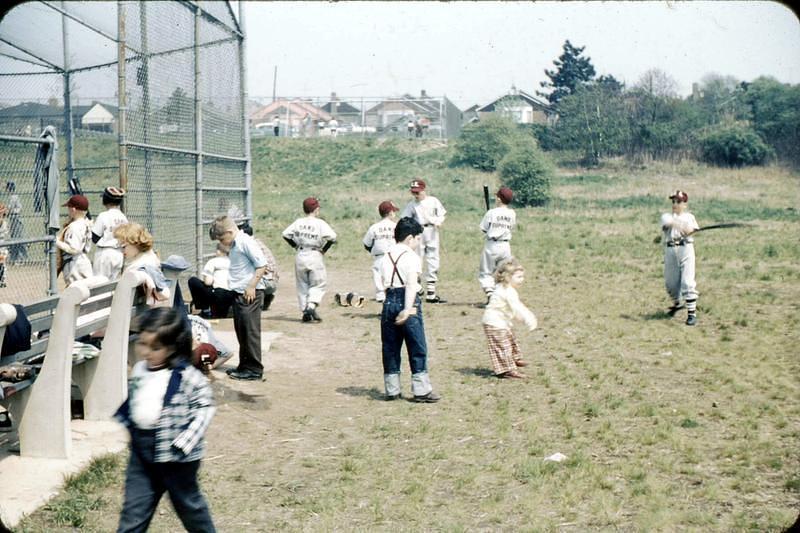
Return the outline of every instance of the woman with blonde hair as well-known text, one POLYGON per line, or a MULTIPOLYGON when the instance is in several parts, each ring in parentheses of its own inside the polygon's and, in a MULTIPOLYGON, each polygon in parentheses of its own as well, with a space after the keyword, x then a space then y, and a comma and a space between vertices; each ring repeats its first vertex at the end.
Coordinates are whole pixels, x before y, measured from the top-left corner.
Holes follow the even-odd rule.
POLYGON ((494 374, 500 378, 506 379, 510 378, 523 379, 527 377, 517 369, 528 365, 523 359, 512 328, 514 319, 524 322, 530 331, 538 326, 536 317, 520 300, 517 290, 524 282, 524 269, 517 259, 510 257, 499 264, 494 273, 496 287, 490 298, 483 315, 482 321, 488 344, 494 374))
POLYGON ((141 270, 147 273, 150 279, 147 285, 147 303, 151 305, 161 302, 169 302, 170 292, 161 269, 161 261, 153 249, 154 243, 153 237, 148 230, 136 222, 119 225, 113 234, 122 246, 125 263, 124 272, 135 270, 141 270))

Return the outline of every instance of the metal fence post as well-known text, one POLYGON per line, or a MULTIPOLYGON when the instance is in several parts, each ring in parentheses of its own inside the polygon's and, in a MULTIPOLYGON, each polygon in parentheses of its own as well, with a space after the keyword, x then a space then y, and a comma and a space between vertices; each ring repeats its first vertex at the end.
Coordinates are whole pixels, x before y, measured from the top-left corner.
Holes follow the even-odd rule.
POLYGON ((203 143, 202 120, 202 106, 200 90, 200 78, 201 74, 199 50, 200 39, 201 15, 199 8, 194 11, 194 47, 193 51, 194 69, 194 101, 195 123, 195 148, 197 152, 195 166, 195 196, 196 200, 195 219, 196 254, 196 269, 198 273, 202 270, 203 248, 203 234, 201 230, 203 223, 203 143))
POLYGON ((251 225, 254 225, 252 207, 252 184, 251 151, 250 136, 249 132, 248 99, 248 92, 246 86, 245 40, 246 36, 245 13, 244 2, 239 2, 239 27, 242 35, 239 39, 240 90, 241 96, 243 127, 242 131, 243 135, 245 166, 244 173, 246 192, 246 206, 245 210, 247 219, 251 221, 251 225))
MULTIPOLYGON (((150 102, 149 69, 149 56, 147 18, 147 2, 139 2, 140 16, 140 22, 141 54, 142 60, 140 81, 142 86, 142 113, 144 118, 142 126, 144 144, 149 144, 150 102)), ((147 226, 150 231, 154 231, 152 185, 152 164, 150 150, 144 150, 144 157, 145 212, 147 226)))
POLYGON ((128 157, 127 153, 126 124, 127 107, 126 88, 126 37, 124 0, 118 0, 117 4, 118 16, 118 60, 117 64, 118 76, 118 116, 119 172, 119 184, 121 189, 127 189, 127 163, 128 157))

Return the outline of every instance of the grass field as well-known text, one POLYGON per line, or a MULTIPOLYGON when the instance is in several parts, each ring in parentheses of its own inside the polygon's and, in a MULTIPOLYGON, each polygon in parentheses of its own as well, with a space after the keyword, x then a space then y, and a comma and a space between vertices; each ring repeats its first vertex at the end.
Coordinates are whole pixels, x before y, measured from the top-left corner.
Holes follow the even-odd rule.
MULTIPOLYGON (((562 168, 553 181, 553 200, 545 208, 519 209, 512 249, 528 270, 521 297, 539 318, 539 330, 519 334, 532 379, 510 383, 492 378, 477 303, 484 300, 476 279, 481 244, 482 184, 500 185, 495 175, 448 167, 449 149, 433 143, 262 139, 253 142, 255 229, 277 253, 284 277, 273 309, 264 315, 264 328, 285 333, 272 347, 266 384, 239 384, 220 377, 214 384, 220 408, 209 433, 209 457, 201 478, 220 531, 780 531, 794 521, 800 509, 800 364, 797 348, 800 337, 800 174, 776 167, 730 170, 685 163, 633 169, 614 161, 599 169, 562 168), (408 180, 420 175, 449 211, 443 232, 441 293, 450 304, 425 307, 432 381, 444 399, 434 406, 382 401, 377 305, 360 310, 335 308, 333 292, 353 289, 370 295, 369 258, 359 243, 383 198, 406 203, 408 180), (668 192, 685 189, 700 225, 726 221, 747 222, 751 227, 705 232, 696 237, 699 325, 691 328, 664 314, 669 302, 663 287, 660 246, 653 244, 660 213, 669 210, 668 192), (293 288, 291 254, 278 235, 300 212, 300 201, 309 194, 321 198, 323 215, 339 234, 339 241, 326 258, 331 280, 321 325, 301 325, 293 288), (569 458, 560 464, 542 460, 557 451, 569 458)), ((23 522, 20 531, 105 530, 114 529, 120 506, 125 456, 104 459, 50 505, 23 522)), ((172 531, 181 527, 165 502, 151 530, 172 531)))

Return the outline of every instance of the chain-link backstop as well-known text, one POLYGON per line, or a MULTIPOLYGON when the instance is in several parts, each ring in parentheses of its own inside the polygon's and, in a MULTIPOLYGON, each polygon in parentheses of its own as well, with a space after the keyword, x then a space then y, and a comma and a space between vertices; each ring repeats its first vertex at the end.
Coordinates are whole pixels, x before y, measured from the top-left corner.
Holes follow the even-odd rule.
POLYGON ((25 303, 58 288, 50 281, 48 251, 53 239, 40 213, 35 211, 34 161, 42 130, 50 124, 56 127, 59 147, 60 205, 69 195, 68 182, 77 183, 90 201, 90 214, 102 211, 101 192, 107 185, 120 186, 128 191, 124 207, 129 220, 141 223, 153 233, 160 256, 179 254, 197 267, 214 251, 207 236, 207 225, 216 215, 237 211, 245 218, 251 218, 249 143, 246 103, 242 2, 236 17, 229 2, 214 1, 82 2, 43 1, 15 6, 0 22, 0 136, 17 139, 0 141, 0 203, 11 204, 13 195, 6 185, 11 181, 21 208, 18 214, 6 214, 6 233, 0 227, 0 253, 7 248, 7 287, 0 287, 0 301, 25 303))

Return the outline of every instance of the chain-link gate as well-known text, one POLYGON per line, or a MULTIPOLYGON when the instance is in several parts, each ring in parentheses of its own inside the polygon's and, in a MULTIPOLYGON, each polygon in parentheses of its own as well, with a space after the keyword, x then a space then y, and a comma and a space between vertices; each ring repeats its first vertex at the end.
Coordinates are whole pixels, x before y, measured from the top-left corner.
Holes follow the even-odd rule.
MULTIPOLYGON (((214 249, 207 236, 207 227, 216 215, 236 212, 241 219, 252 218, 248 126, 245 116, 243 5, 236 18, 229 2, 209 1, 44 2, 19 4, 0 20, 0 135, 36 139, 47 125, 55 126, 60 144, 59 165, 61 176, 59 206, 68 196, 67 182, 77 183, 90 201, 90 214, 101 212, 102 189, 113 185, 127 189, 124 209, 129 220, 143 224, 154 234, 156 251, 164 258, 174 253, 182 256, 198 268, 214 249)), ((47 245, 51 241, 30 201, 33 184, 21 178, 32 174, 30 156, 22 156, 21 142, 0 141, 0 187, 13 180, 22 206, 13 226, 13 234, 42 240, 21 243, 11 237, 11 218, 6 215, 9 237, 1 247, 13 241, 13 261, 10 247, 6 287, 0 287, 0 301, 26 303, 58 288, 50 278, 47 245), (29 259, 20 259, 22 244, 29 259), (25 267, 31 275, 19 277, 25 267)), ((0 202, 9 204, 9 194, 0 188, 0 202)))

